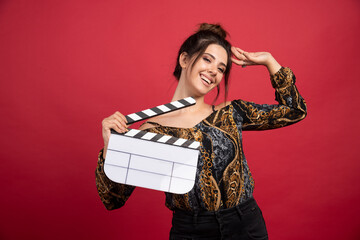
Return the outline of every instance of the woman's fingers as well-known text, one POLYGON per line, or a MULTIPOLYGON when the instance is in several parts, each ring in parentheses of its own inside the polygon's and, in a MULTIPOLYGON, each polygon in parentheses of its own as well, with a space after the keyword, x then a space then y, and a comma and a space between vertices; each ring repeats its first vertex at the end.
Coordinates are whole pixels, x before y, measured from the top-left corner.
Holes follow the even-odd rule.
POLYGON ((126 128, 119 126, 117 122, 110 122, 108 125, 109 129, 113 129, 117 132, 119 133, 123 133, 127 131, 126 128))
POLYGON ((232 57, 231 59, 233 63, 234 63, 238 65, 243 65, 244 64, 244 60, 240 60, 232 57))
POLYGON ((245 53, 245 55, 248 59, 249 60, 253 62, 254 64, 259 65, 265 65, 270 58, 272 57, 270 53, 266 52, 255 52, 253 53, 245 53))
POLYGON ((244 52, 243 54, 250 63, 251 61, 251 65, 256 65, 256 53, 248 52, 244 52))
POLYGON ((111 129, 112 129, 119 133, 124 133, 128 131, 127 126, 127 121, 124 115, 123 115, 119 112, 115 112, 114 114, 102 120, 102 133, 104 141, 104 146, 107 146, 108 144, 111 133, 111 129))
POLYGON ((127 127, 125 123, 123 121, 119 121, 116 119, 111 119, 113 120, 109 120, 109 124, 114 124, 120 129, 121 129, 122 132, 126 132, 127 131, 127 127))
POLYGON ((122 123, 115 119, 111 120, 110 119, 109 124, 110 128, 115 125, 117 128, 123 130, 121 131, 126 131, 126 125, 125 127, 122 123))
POLYGON ((243 67, 251 65, 255 65, 257 64, 253 61, 251 60, 255 59, 253 57, 253 53, 250 53, 243 50, 239 48, 235 47, 231 47, 231 50, 234 55, 236 58, 233 57, 231 58, 234 63, 243 67))
POLYGON ((126 132, 127 130, 127 123, 126 119, 121 113, 117 112, 110 116, 111 117, 106 118, 102 121, 103 129, 106 130, 110 131, 111 128, 115 130, 120 133, 126 132))
POLYGON ((122 127, 127 128, 126 122, 126 118, 124 122, 124 119, 122 117, 116 114, 113 115, 114 119, 115 119, 120 123, 122 127))
POLYGON ((254 65, 256 64, 251 61, 247 60, 240 60, 233 58, 232 57, 232 62, 233 62, 238 65, 241 66, 245 67, 244 66, 254 65))
POLYGON ((238 48, 232 47, 231 46, 231 50, 235 57, 239 59, 240 60, 246 60, 246 58, 244 54, 243 53, 244 51, 238 48))
POLYGON ((124 115, 117 111, 118 112, 116 112, 108 118, 113 119, 114 119, 118 120, 121 125, 126 128, 127 126, 127 120, 124 115))
POLYGON ((233 53, 236 52, 237 52, 241 54, 243 54, 245 51, 237 47, 232 46, 231 49, 233 53))
POLYGON ((270 53, 266 52, 247 52, 237 47, 231 46, 231 50, 233 54, 232 60, 235 64, 243 66, 243 67, 251 65, 267 65, 267 63, 271 60, 272 56, 270 53))
POLYGON ((127 120, 125 116, 119 112, 117 110, 117 113, 116 111, 114 115, 119 116, 126 124, 127 122, 127 120))

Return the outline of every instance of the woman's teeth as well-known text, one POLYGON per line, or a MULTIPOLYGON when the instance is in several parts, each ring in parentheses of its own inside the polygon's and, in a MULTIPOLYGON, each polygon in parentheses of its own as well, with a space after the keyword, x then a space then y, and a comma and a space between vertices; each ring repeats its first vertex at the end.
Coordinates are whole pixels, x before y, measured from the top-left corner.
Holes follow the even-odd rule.
POLYGON ((203 76, 201 76, 201 79, 205 81, 206 83, 211 84, 211 81, 206 78, 203 76))

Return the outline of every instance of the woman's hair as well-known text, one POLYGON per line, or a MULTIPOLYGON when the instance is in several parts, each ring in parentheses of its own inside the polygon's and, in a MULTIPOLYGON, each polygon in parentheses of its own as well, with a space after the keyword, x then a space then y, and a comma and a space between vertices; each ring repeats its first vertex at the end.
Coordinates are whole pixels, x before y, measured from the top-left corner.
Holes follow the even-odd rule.
MULTIPOLYGON (((193 62, 191 68, 196 63, 203 54, 209 45, 213 44, 217 44, 221 46, 226 50, 227 54, 227 65, 226 69, 224 73, 225 91, 225 100, 228 92, 228 83, 230 71, 232 63, 231 58, 231 44, 225 39, 228 34, 219 24, 213 24, 201 23, 198 31, 186 39, 180 48, 178 53, 176 66, 173 74, 179 81, 182 69, 179 62, 179 58, 182 53, 185 52, 188 54, 189 58, 196 56, 195 61, 193 62)), ((220 84, 217 87, 217 95, 214 101, 215 102, 219 96, 220 88, 220 84)))

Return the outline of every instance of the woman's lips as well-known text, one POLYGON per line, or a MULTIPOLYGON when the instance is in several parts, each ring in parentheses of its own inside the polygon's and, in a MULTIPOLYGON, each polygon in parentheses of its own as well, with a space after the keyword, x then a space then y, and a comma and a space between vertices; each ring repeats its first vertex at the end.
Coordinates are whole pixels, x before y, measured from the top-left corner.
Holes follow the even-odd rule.
POLYGON ((212 81, 205 76, 206 75, 200 74, 200 78, 204 81, 203 82, 206 86, 210 86, 212 82, 212 81))

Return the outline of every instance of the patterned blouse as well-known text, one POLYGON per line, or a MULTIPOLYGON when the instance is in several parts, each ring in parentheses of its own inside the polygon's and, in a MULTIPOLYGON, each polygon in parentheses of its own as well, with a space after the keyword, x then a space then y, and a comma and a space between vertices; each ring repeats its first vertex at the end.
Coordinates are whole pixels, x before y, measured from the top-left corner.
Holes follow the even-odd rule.
MULTIPOLYGON (((306 114, 306 103, 300 95, 295 85, 295 77, 290 69, 282 67, 271 79, 272 85, 275 89, 275 98, 279 105, 258 104, 241 100, 234 100, 228 105, 214 112, 192 128, 180 128, 165 126, 153 123, 155 127, 147 129, 145 131, 199 141, 201 146, 194 188, 186 194, 178 194, 166 193, 166 205, 170 210, 179 209, 190 211, 197 211, 201 210, 214 211, 225 208, 230 208, 252 197, 254 188, 254 182, 243 151, 242 140, 242 130, 262 130, 278 128, 293 124, 305 118, 306 114)), ((103 203, 108 210, 116 209, 122 207, 136 187, 113 182, 107 178, 103 171, 104 161, 101 150, 99 154, 96 172, 96 183, 99 195, 103 203)))

